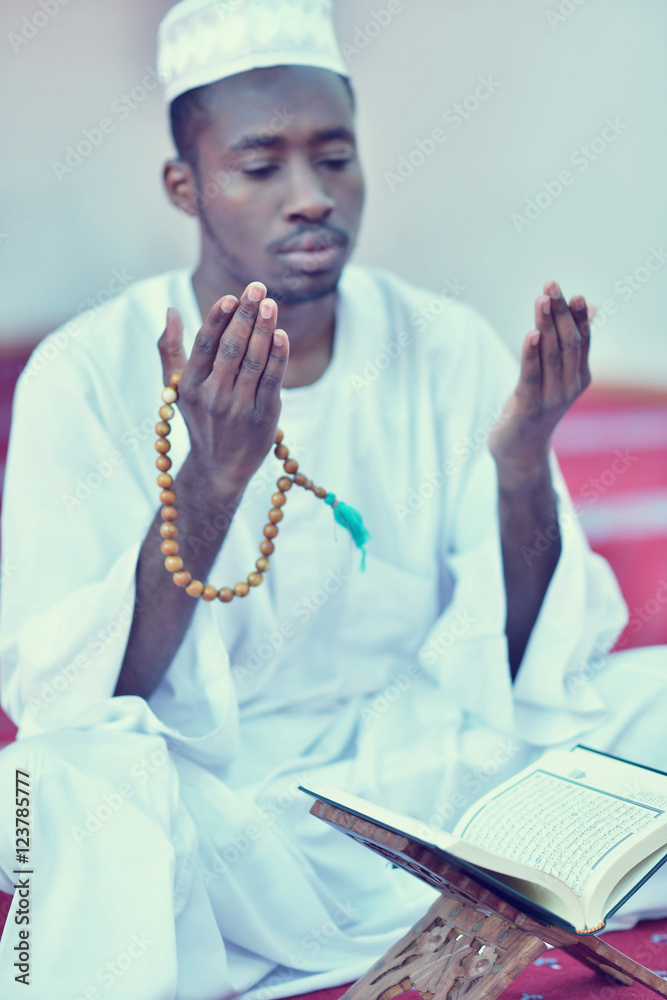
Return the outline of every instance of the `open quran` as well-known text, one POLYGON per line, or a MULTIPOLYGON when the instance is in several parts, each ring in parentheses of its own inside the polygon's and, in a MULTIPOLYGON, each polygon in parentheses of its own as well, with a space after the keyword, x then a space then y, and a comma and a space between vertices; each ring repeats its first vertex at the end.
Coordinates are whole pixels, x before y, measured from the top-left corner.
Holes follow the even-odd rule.
POLYGON ((370 803, 327 785, 302 789, 320 800, 423 846, 535 919, 567 928, 580 935, 599 931, 608 919, 667 859, 667 774, 579 746, 570 751, 552 751, 479 799, 465 812, 451 834, 370 803))

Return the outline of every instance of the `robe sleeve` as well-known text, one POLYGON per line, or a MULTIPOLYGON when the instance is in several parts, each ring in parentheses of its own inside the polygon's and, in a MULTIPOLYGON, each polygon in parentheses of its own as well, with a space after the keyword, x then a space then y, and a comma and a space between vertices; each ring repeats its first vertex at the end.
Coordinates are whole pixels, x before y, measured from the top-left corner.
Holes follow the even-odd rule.
MULTIPOLYGON (((139 697, 113 697, 135 611, 135 574, 139 551, 158 504, 139 471, 154 460, 145 453, 137 457, 137 440, 123 433, 123 417, 109 419, 110 409, 123 410, 122 391, 104 384, 104 374, 95 370, 77 344, 70 343, 42 369, 29 365, 17 384, 3 504, 3 596, 0 626, 0 693, 3 707, 19 727, 19 738, 63 727, 90 728, 107 724, 123 729, 148 732, 199 745, 217 743, 217 754, 230 752, 235 736, 235 705, 226 650, 208 620, 211 608, 198 608, 191 628, 193 641, 182 644, 162 684, 169 691, 175 673, 184 685, 206 697, 202 711, 183 715, 177 728, 166 723, 152 703, 139 697)), ((159 705, 163 694, 158 687, 154 704, 159 705)))
MULTIPOLYGON (((489 434, 518 378, 518 366, 494 332, 472 309, 459 318, 460 354, 436 407, 443 426, 443 462, 454 459, 442 540, 442 561, 455 580, 452 599, 430 631, 419 653, 421 665, 437 680, 447 698, 459 705, 471 724, 490 725, 536 745, 547 746, 573 740, 605 718, 605 706, 591 682, 626 621, 626 608, 609 565, 589 549, 554 454, 550 458, 553 484, 556 491, 562 550, 514 684, 511 679, 505 631, 506 607, 495 465, 486 446, 489 434), (451 406, 454 385, 457 404, 451 406)), ((538 561, 555 536, 554 526, 545 525, 525 555, 528 569, 538 561)))

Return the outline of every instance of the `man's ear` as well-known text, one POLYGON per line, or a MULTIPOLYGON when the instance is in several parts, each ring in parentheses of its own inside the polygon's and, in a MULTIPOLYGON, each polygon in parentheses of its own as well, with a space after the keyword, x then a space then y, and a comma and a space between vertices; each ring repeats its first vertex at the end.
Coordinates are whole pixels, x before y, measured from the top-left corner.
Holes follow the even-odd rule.
POLYGON ((172 203, 187 214, 193 216, 198 216, 197 203, 197 192, 195 172, 190 164, 180 159, 171 159, 166 162, 163 171, 163 181, 168 195, 172 203))

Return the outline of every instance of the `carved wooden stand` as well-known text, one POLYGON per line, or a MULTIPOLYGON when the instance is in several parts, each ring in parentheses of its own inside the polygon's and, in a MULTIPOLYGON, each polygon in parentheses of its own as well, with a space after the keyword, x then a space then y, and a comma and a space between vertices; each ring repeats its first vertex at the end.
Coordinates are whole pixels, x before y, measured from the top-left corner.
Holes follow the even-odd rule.
POLYGON ((441 895, 422 919, 346 992, 342 1000, 391 1000, 409 993, 405 1000, 495 1000, 520 972, 546 949, 547 944, 564 949, 576 959, 626 985, 638 981, 660 996, 667 997, 667 981, 593 935, 581 935, 530 916, 421 844, 318 799, 311 808, 311 812, 440 891, 441 895))

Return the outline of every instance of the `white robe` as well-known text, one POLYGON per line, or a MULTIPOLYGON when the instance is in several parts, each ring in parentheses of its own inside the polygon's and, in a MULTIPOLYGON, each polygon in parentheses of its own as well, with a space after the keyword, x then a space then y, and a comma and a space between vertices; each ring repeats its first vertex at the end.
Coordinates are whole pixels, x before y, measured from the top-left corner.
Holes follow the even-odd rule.
MULTIPOLYGON (((261 587, 229 605, 199 601, 190 629, 151 699, 112 697, 131 625, 137 555, 158 504, 153 430, 162 387, 157 342, 168 305, 181 310, 188 352, 201 321, 189 274, 181 270, 138 283, 101 310, 66 325, 41 344, 18 383, 3 510, 4 583, 0 636, 2 705, 19 726, 19 742, 0 753, 0 802, 12 803, 15 767, 31 772, 33 793, 33 998, 67 996, 140 997, 144 1000, 214 1000, 240 993, 265 1000, 347 981, 359 976, 427 908, 434 892, 313 818, 298 783, 319 779, 447 828, 477 796, 533 759, 542 748, 584 742, 659 767, 667 761, 664 723, 667 695, 657 651, 606 657, 625 620, 625 607, 607 563, 588 550, 554 460, 561 514, 562 552, 516 681, 511 683, 504 632, 505 604, 494 470, 485 442, 516 379, 516 364, 488 325, 471 309, 407 285, 387 273, 349 266, 340 281, 333 360, 315 385, 283 391, 281 420, 286 442, 308 476, 360 510, 371 533, 365 574, 358 571, 359 554, 326 505, 296 487, 290 491, 271 567, 261 587)), ((249 485, 209 579, 232 586, 252 569, 280 463, 270 454, 249 485)), ((23 996, 12 977, 15 900, 0 947, 0 980, 6 997, 23 996)), ((11 888, 15 848, 13 817, 0 823, 0 888, 11 888)), ((188 453, 187 430, 177 412, 171 437, 175 471, 188 453)), ((187 569, 188 546, 209 544, 217 529, 210 523, 193 539, 179 538, 187 569)), ((653 913, 663 898, 649 892, 643 909, 653 913)))

